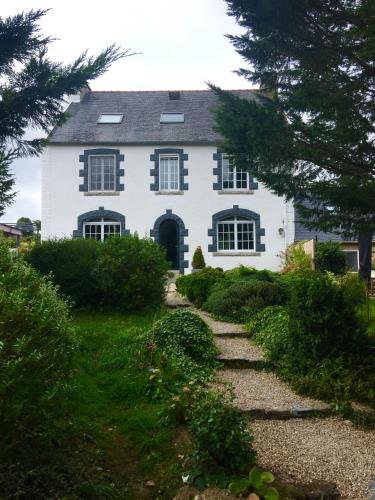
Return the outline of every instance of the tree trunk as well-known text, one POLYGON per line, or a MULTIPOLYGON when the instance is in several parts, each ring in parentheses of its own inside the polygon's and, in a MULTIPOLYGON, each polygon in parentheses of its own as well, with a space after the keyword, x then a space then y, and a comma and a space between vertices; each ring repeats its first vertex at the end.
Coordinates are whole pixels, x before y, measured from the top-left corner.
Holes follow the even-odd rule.
POLYGON ((366 283, 368 287, 370 283, 371 273, 372 248, 372 240, 373 232, 360 232, 359 237, 359 274, 366 283))

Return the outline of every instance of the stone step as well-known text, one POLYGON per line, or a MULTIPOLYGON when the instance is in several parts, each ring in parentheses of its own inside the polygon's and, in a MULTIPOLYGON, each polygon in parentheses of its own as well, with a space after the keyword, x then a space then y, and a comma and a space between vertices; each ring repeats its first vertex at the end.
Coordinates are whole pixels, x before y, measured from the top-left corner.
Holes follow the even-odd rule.
POLYGON ((234 404, 244 412, 257 419, 276 419, 276 420, 307 417, 315 415, 326 416, 331 412, 330 406, 323 402, 296 394, 272 372, 249 369, 235 370, 237 369, 225 369, 217 372, 217 384, 222 386, 229 383, 233 388, 235 397, 234 404))
POLYGON ((248 338, 248 333, 246 332, 235 331, 217 332, 213 331, 213 335, 218 338, 239 338, 237 339, 244 338, 248 338))
POLYGON ((266 362, 262 359, 249 359, 246 357, 228 357, 225 355, 217 355, 216 360, 223 364, 223 369, 249 369, 260 370, 265 368, 266 362))

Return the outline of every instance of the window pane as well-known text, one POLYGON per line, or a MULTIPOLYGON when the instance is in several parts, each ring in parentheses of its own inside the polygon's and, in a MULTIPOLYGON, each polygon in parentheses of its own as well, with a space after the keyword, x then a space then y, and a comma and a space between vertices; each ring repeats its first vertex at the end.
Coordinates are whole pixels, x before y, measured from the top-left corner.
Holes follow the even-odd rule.
POLYGON ((179 156, 161 156, 159 160, 159 182, 160 190, 179 190, 179 156))
POLYGON ((232 166, 230 164, 229 158, 225 157, 223 157, 223 189, 233 189, 234 187, 234 170, 232 166))
POLYGON ((111 191, 115 190, 115 162, 113 156, 90 156, 89 162, 90 176, 90 184, 89 189, 94 191, 109 190, 111 191))
POLYGON ((347 267, 348 267, 350 271, 354 271, 357 272, 358 270, 358 254, 356 250, 352 251, 344 251, 345 256, 346 260, 347 267))
POLYGON ((110 236, 119 235, 120 233, 120 225, 117 223, 113 223, 115 224, 104 224, 104 239, 108 238, 110 236))
POLYGON ((238 250, 254 250, 254 227, 252 222, 237 222, 237 234, 238 250))
POLYGON ((235 250, 235 223, 218 223, 218 250, 235 250))
POLYGON ((94 239, 101 240, 101 224, 85 224, 84 229, 84 237, 90 239, 94 239))
POLYGON ((236 188, 239 189, 247 189, 248 187, 248 172, 243 170, 236 169, 236 188))

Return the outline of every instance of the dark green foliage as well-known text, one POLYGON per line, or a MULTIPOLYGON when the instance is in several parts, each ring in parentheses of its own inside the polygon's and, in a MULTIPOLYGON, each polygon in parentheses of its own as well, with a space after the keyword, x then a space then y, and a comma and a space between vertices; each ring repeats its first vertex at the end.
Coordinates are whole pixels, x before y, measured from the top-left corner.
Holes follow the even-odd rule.
POLYGON ((187 310, 178 310, 155 323, 153 330, 153 334, 155 341, 160 348, 166 351, 173 350, 177 346, 181 349, 183 353, 191 358, 198 363, 204 363, 212 360, 212 358, 216 351, 213 340, 213 335, 204 321, 198 316, 187 310))
POLYGON ((299 217, 310 226, 324 230, 342 230, 351 235, 373 233, 375 228, 375 179, 374 175, 375 147, 373 140, 374 100, 369 97, 375 93, 374 64, 375 51, 373 29, 375 17, 375 2, 367 0, 315 0, 280 0, 276 2, 265 0, 227 0, 229 15, 234 17, 242 29, 239 35, 229 37, 236 50, 245 59, 246 67, 238 72, 252 83, 260 86, 260 90, 255 92, 257 99, 244 99, 216 89, 221 101, 216 117, 218 130, 224 138, 222 146, 225 152, 232 156, 234 163, 250 170, 255 177, 277 193, 294 200, 299 210, 299 217))
POLYGON ((5 245, 0 243, 0 425, 0 454, 20 449, 29 440, 37 447, 56 431, 57 421, 63 410, 61 404, 62 396, 67 397, 66 392, 69 388, 72 371, 72 356, 75 350, 76 344, 68 305, 59 295, 49 279, 41 276, 21 259, 12 259, 5 245))
POLYGON ((237 281, 244 281, 254 279, 260 281, 267 281, 272 282, 278 279, 278 274, 267 270, 257 270, 257 269, 241 265, 225 272, 226 279, 234 282, 237 281))
POLYGON ((140 238, 136 235, 127 235, 120 238, 109 238, 100 245, 95 270, 95 275, 103 295, 103 306, 111 308, 117 308, 123 311, 135 310, 148 307, 157 307, 162 305, 165 291, 165 283, 168 267, 164 249, 150 239, 140 238))
POLYGON ((246 325, 247 329, 256 343, 263 347, 267 359, 271 362, 277 362, 283 359, 284 355, 288 354, 289 330, 289 315, 285 306, 271 306, 265 308, 257 313, 246 325))
POLYGON ((359 401, 375 405, 375 341, 365 334, 365 324, 359 319, 358 306, 363 302, 364 286, 357 276, 346 275, 333 281, 330 277, 313 271, 287 273, 290 292, 290 300, 285 308, 271 307, 259 312, 246 326, 256 342, 264 348, 266 359, 276 367, 279 373, 299 391, 318 398, 336 402, 359 401))
POLYGON ((75 239, 51 240, 43 241, 41 244, 34 246, 30 252, 25 254, 25 257, 30 264, 44 275, 47 275, 52 272, 54 282, 58 285, 61 292, 72 299, 78 308, 83 308, 100 304, 102 299, 102 293, 100 289, 97 276, 94 272, 99 250, 101 243, 93 239, 84 239, 79 238, 75 239))
POLYGON ((227 286, 220 289, 212 290, 208 298, 203 307, 216 316, 221 318, 239 322, 244 322, 259 310, 271 305, 282 304, 285 300, 285 294, 283 289, 279 284, 267 281, 248 280, 250 281, 239 281, 227 287, 227 286))
POLYGON ((195 251, 192 260, 192 268, 195 269, 203 269, 205 266, 205 262, 202 250, 200 246, 198 246, 195 251))
POLYGON ((255 460, 255 452, 252 447, 252 437, 247 428, 247 423, 240 409, 233 406, 227 395, 221 393, 217 394, 203 390, 188 410, 187 417, 188 427, 193 439, 195 451, 193 456, 194 466, 193 477, 198 485, 203 486, 208 483, 218 483, 224 488, 230 476, 246 471, 255 460))
POLYGON ((222 269, 216 268, 206 267, 198 273, 194 273, 184 276, 180 276, 176 281, 177 292, 185 296, 196 305, 199 307, 206 301, 211 288, 215 283, 223 279, 225 275, 222 269))
POLYGON ((316 245, 314 263, 315 261, 316 270, 323 272, 327 271, 332 273, 338 275, 344 274, 347 268, 346 260, 344 252, 340 249, 340 244, 336 242, 317 242, 316 245))
POLYGON ((66 95, 75 94, 91 80, 103 74, 112 63, 126 55, 113 45, 104 50, 96 57, 87 57, 85 52, 69 65, 52 62, 47 56, 47 48, 52 39, 41 35, 39 24, 47 10, 32 10, 7 18, 0 18, 0 74, 1 78, 0 125, 0 215, 4 213, 4 208, 11 203, 14 195, 11 191, 15 179, 9 172, 10 163, 16 158, 40 154, 46 142, 44 138, 25 140, 25 129, 30 128, 41 129, 46 133, 64 118, 64 99, 66 95))
POLYGON ((26 258, 35 268, 44 274, 52 272, 54 281, 59 286, 62 293, 70 297, 78 308, 99 307, 113 309, 130 310, 161 305, 164 297, 164 287, 167 265, 163 249, 159 245, 148 239, 141 239, 136 236, 129 235, 119 238, 110 238, 103 242, 90 239, 69 239, 45 241, 33 248, 26 258))

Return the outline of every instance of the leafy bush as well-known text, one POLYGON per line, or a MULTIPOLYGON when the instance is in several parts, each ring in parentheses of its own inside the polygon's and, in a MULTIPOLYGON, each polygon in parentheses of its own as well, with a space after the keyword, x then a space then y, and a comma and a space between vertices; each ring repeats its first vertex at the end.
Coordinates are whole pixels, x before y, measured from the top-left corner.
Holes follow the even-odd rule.
POLYGON ((236 282, 228 287, 222 288, 216 288, 209 296, 203 307, 208 311, 215 315, 224 319, 233 320, 240 322, 244 322, 256 312, 270 305, 282 304, 285 299, 284 289, 278 284, 266 281, 249 280, 251 281, 236 282))
MULTIPOLYGON (((267 471, 261 471, 256 467, 254 466, 249 473, 248 477, 245 477, 232 481, 229 486, 230 492, 235 495, 244 495, 252 493, 255 493, 254 500, 261 496, 267 500, 279 500, 279 492, 272 486, 271 486, 275 479, 272 473, 267 471)), ((251 496, 247 497, 251 499, 251 496)))
POLYGON ((167 353, 176 354, 181 354, 190 358, 196 363, 201 365, 211 363, 216 352, 213 339, 213 334, 204 321, 198 316, 186 310, 177 310, 177 311, 163 318, 155 323, 153 330, 153 337, 157 345, 167 353))
POLYGON ((327 271, 337 275, 344 274, 347 268, 345 253, 341 249, 339 243, 335 242, 327 241, 329 242, 320 242, 316 243, 315 258, 315 264, 316 270, 323 272, 327 271))
POLYGON ((248 470, 250 465, 254 463, 256 454, 252 447, 252 437, 247 428, 247 423, 240 409, 233 406, 228 395, 206 391, 201 391, 197 398, 188 410, 187 415, 188 427, 192 437, 194 446, 193 460, 194 468, 192 474, 197 484, 204 486, 208 482, 223 481, 225 487, 229 477, 248 470))
POLYGON ((184 276, 180 276, 176 281, 176 286, 177 290, 180 294, 185 296, 196 305, 199 307, 206 301, 211 288, 217 281, 224 279, 224 273, 222 269, 216 268, 206 267, 198 273, 194 273, 184 276))
POLYGON ((59 414, 61 397, 69 387, 69 380, 71 373, 71 359, 76 346, 74 330, 71 323, 69 306, 59 295, 49 278, 42 277, 21 258, 12 259, 5 245, 0 243, 0 379, 0 426, 2 430, 0 434, 1 450, 20 448, 22 442, 31 439, 38 443, 51 434, 55 428, 55 417, 59 414))
POLYGON ((312 268, 312 260, 311 256, 306 253, 303 247, 303 242, 297 242, 288 246, 288 247, 284 253, 283 251, 281 255, 283 263, 283 272, 286 272, 298 270, 308 270, 312 268))
POLYGON ((241 265, 225 272, 225 278, 233 282, 238 281, 246 281, 252 279, 259 281, 268 281, 272 282, 278 279, 278 274, 267 270, 257 270, 257 269, 241 265))
POLYGON ((257 344, 263 347, 265 353, 266 359, 272 362, 279 362, 288 353, 289 335, 289 316, 285 307, 281 306, 271 306, 260 311, 247 323, 246 327, 257 344))
POLYGON ((25 259, 36 269, 43 274, 47 275, 52 272, 54 282, 58 285, 61 292, 72 299, 77 307, 84 307, 96 305, 101 301, 102 296, 97 279, 93 272, 101 243, 96 240, 79 238, 75 239, 47 240, 35 246, 25 255, 25 259))
POLYGON ((103 295, 103 305, 109 308, 116 308, 123 311, 135 310, 150 307, 160 306, 163 301, 165 290, 165 283, 168 266, 165 256, 165 250, 150 239, 145 238, 141 239, 136 235, 127 235, 120 238, 109 238, 100 245, 95 270, 95 276, 103 295))
POLYGON ((324 358, 338 356, 343 352, 354 352, 361 347, 363 328, 356 314, 355 306, 345 300, 344 291, 327 276, 317 272, 310 271, 298 273, 291 289, 291 295, 288 307, 290 316, 290 325, 292 348, 296 355, 300 354, 302 358, 307 355, 312 362, 317 362, 324 358))
POLYGON ((202 269, 206 266, 202 250, 200 246, 198 246, 195 251, 192 260, 192 268, 195 269, 202 269))
POLYGON ((120 238, 110 238, 103 242, 91 239, 69 239, 45 241, 33 248, 26 258, 37 270, 46 275, 52 272, 54 282, 59 286, 61 292, 71 298, 77 307, 83 308, 104 307, 112 309, 129 310, 160 305, 163 301, 165 277, 167 266, 164 250, 151 240, 128 235, 120 238))

